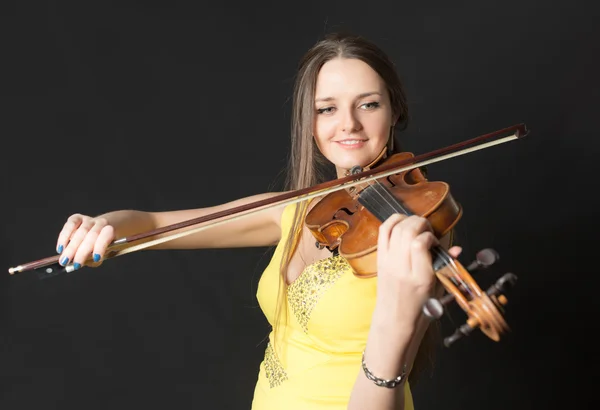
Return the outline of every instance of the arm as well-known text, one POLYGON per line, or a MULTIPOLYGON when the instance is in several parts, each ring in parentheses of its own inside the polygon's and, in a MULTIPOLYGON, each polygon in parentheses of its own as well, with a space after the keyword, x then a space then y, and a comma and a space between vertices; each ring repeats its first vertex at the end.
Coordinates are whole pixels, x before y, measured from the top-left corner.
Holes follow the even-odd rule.
MULTIPOLYGON (((206 229, 197 233, 180 238, 157 245, 151 249, 184 249, 217 248, 255 247, 275 245, 280 238, 280 220, 283 207, 277 207, 262 211, 206 229)), ((204 208, 162 212, 152 212, 146 213, 146 217, 151 221, 150 225, 152 229, 166 226, 218 212, 272 197, 278 193, 265 193, 251 196, 215 206, 204 208)), ((157 237, 170 235, 168 233, 157 237)), ((185 229, 191 229, 193 226, 185 229)))
MULTIPOLYGON (((431 259, 427 257, 429 247, 437 242, 432 235, 419 235, 416 241, 413 237, 412 243, 403 248, 393 241, 392 231, 401 231, 401 225, 390 218, 390 222, 386 222, 380 232, 380 245, 382 256, 378 256, 380 274, 378 274, 378 299, 373 315, 364 355, 366 365, 375 376, 384 379, 391 380, 402 374, 404 364, 406 364, 406 380, 416 356, 420 344, 430 322, 421 313, 421 307, 428 294, 433 293, 438 297, 443 293, 443 287, 436 281, 431 268, 431 259), (412 265, 410 269, 396 259, 389 258, 385 250, 387 244, 396 248, 394 253, 400 254, 399 258, 413 257, 412 265), (429 272, 424 266, 418 267, 416 256, 421 256, 429 266, 429 272), (396 270, 400 269, 411 276, 397 275, 392 277, 390 267, 396 270), (417 278, 418 270, 427 271, 422 281, 417 278), (391 288, 393 292, 385 293, 379 290, 391 288), (385 241, 381 240, 383 236, 390 237, 385 241)), ((404 383, 393 388, 379 387, 366 377, 361 367, 352 392, 348 408, 350 410, 369 408, 375 410, 403 410, 405 401, 404 383)), ((449 249, 452 234, 449 234, 439 240, 439 244, 445 248, 449 249)), ((404 235, 404 243, 408 242, 408 235, 404 235)), ((423 226, 419 231, 427 231, 423 226)), ((418 220, 413 226, 418 225, 418 220)))
MULTIPOLYGON (((136 210, 121 210, 109 212, 95 217, 76 214, 69 217, 58 237, 57 249, 61 255, 61 265, 64 258, 68 258, 66 262, 76 262, 83 264, 93 254, 103 257, 107 248, 114 240, 159 228, 272 197, 279 193, 265 193, 247 197, 216 206, 194 209, 158 212, 148 212, 136 210)), ((184 249, 250 247, 269 246, 277 243, 280 237, 280 220, 283 207, 279 206, 221 224, 209 227, 202 231, 153 246, 147 249, 184 249)), ((145 242, 171 234, 176 231, 155 236, 134 242, 134 244, 145 242)), ((192 226, 184 229, 192 229, 197 226, 192 226)))

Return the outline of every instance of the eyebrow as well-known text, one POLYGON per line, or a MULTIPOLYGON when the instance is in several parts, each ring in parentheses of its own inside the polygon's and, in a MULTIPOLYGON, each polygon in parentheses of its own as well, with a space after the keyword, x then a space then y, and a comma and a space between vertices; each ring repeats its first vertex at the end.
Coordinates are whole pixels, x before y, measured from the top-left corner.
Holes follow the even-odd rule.
MULTIPOLYGON (((381 93, 379 92, 374 91, 372 92, 368 92, 359 94, 357 97, 359 99, 367 97, 373 95, 380 95, 381 97, 381 93)), ((332 97, 325 97, 321 98, 317 98, 316 97, 315 102, 330 101, 334 100, 334 98, 332 97)))

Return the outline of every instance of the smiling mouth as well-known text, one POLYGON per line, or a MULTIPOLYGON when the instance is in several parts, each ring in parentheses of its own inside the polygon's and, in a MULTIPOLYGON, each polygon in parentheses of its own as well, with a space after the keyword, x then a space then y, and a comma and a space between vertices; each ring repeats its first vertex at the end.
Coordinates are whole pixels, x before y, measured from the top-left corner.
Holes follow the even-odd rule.
POLYGON ((361 144, 366 142, 366 140, 353 139, 349 139, 347 140, 335 141, 339 144, 346 146, 357 146, 361 144))

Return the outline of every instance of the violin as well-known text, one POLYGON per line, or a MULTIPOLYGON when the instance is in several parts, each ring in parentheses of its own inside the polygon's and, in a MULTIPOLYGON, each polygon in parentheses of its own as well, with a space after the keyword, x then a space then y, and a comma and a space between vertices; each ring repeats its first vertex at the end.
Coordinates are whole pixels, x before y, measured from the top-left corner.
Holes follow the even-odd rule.
MULTIPOLYGON (((434 235, 439 239, 451 231, 462 216, 462 207, 453 197, 448 183, 440 181, 428 181, 421 169, 426 165, 521 138, 530 133, 525 124, 519 124, 420 155, 407 152, 398 153, 384 159, 382 155, 366 168, 356 166, 344 177, 310 187, 288 192, 269 198, 116 240, 107 249, 104 260, 116 257, 201 231, 205 229, 275 207, 322 197, 307 214, 304 222, 316 240, 316 245, 337 252, 346 259, 357 278, 369 278, 376 275, 378 227, 393 213, 423 216, 430 222, 434 235), (139 240, 178 230, 170 235, 131 245, 139 240), (196 227, 181 231, 190 226, 196 227)), ((432 320, 441 319, 447 305, 454 301, 467 315, 467 321, 443 341, 446 348, 478 328, 491 340, 499 341, 502 334, 509 330, 504 314, 504 307, 508 301, 503 292, 516 283, 517 277, 512 273, 505 274, 484 292, 470 274, 478 269, 489 267, 499 259, 498 253, 492 249, 483 249, 477 253, 476 260, 465 267, 439 245, 431 248, 433 271, 446 292, 440 299, 430 298, 422 308, 424 314, 432 320)), ((8 268, 11 275, 31 270, 37 271, 40 280, 75 271, 72 265, 63 266, 58 263, 58 255, 8 268)))
MULTIPOLYGON (((424 216, 430 223, 433 233, 438 239, 449 233, 462 216, 462 208, 453 197, 448 183, 439 181, 429 182, 418 167, 364 184, 359 189, 355 186, 328 194, 307 213, 305 223, 315 238, 317 248, 325 247, 345 258, 358 278, 368 278, 377 275, 377 256, 378 228, 384 221, 395 213, 424 216)), ((478 327, 492 340, 498 341, 501 334, 509 329, 501 313, 502 306, 507 302, 506 296, 499 294, 507 283, 513 285, 517 277, 511 273, 506 274, 489 292, 483 292, 464 267, 439 245, 431 248, 433 269, 438 279, 449 293, 441 301, 434 298, 428 300, 422 311, 430 318, 440 318, 446 305, 454 299, 468 315, 469 320, 450 337, 443 339, 446 347, 478 327)), ((484 249, 471 268, 488 267, 499 258, 493 249, 484 249)), ((382 162, 384 164, 401 163, 412 157, 413 153, 404 152, 393 155, 382 162)), ((354 174, 362 172, 362 168, 357 166, 349 171, 354 174)))

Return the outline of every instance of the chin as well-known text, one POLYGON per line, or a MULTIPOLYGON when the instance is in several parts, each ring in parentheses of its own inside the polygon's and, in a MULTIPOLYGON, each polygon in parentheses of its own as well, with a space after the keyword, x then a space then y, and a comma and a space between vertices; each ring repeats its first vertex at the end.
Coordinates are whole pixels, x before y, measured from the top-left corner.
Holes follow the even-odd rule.
POLYGON ((350 169, 355 166, 359 166, 363 167, 371 163, 377 156, 376 154, 372 155, 366 155, 354 156, 350 158, 347 157, 337 162, 338 166, 345 169, 350 169))

